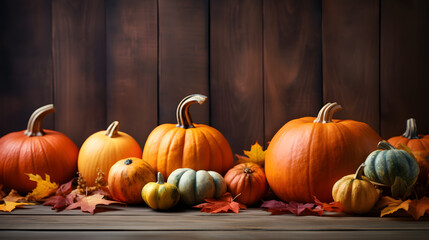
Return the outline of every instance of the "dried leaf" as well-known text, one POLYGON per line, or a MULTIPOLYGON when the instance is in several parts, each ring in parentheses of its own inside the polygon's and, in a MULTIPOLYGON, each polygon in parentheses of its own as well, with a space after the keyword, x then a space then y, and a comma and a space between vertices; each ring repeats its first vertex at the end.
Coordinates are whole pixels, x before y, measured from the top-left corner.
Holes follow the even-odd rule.
POLYGON ((67 207, 66 210, 74 209, 79 208, 84 212, 88 212, 92 214, 94 214, 94 212, 97 206, 98 205, 102 204, 103 205, 108 205, 117 203, 118 204, 125 204, 117 201, 113 201, 104 199, 103 200, 104 196, 100 194, 95 194, 93 195, 84 197, 79 200, 79 201, 72 204, 67 207))
POLYGON ((234 200, 229 192, 228 192, 218 199, 206 199, 204 200, 208 203, 204 203, 194 206, 194 208, 202 208, 200 212, 217 213, 226 213, 232 211, 230 212, 239 213, 240 208, 241 209, 247 209, 247 207, 243 204, 234 201, 234 200))
POLYGON ((25 205, 35 205, 35 203, 20 203, 8 201, 4 201, 4 204, 0 204, 0 211, 9 212, 10 212, 16 208, 25 205))
POLYGON ((321 207, 324 211, 331 212, 343 212, 344 209, 340 203, 341 202, 336 202, 324 203, 317 199, 317 197, 313 196, 313 198, 315 202, 315 204, 321 207))
POLYGON ((44 181, 40 175, 26 174, 27 175, 28 175, 30 180, 37 182, 37 186, 36 187, 32 192, 27 195, 27 199, 31 200, 40 201, 44 198, 45 198, 55 193, 58 188, 58 184, 55 183, 50 181, 50 176, 47 174, 45 174, 45 179, 44 181))
POLYGON ((236 156, 238 159, 237 164, 247 162, 251 162, 256 163, 262 166, 264 166, 265 162, 265 152, 262 147, 262 146, 257 143, 259 142, 256 142, 256 143, 252 145, 250 151, 243 150, 244 153, 247 157, 236 154, 236 156))
POLYGON ((393 213, 401 209, 408 211, 411 200, 407 200, 405 201, 392 198, 385 196, 387 197, 382 197, 380 201, 377 203, 376 208, 379 209, 383 208, 381 211, 380 217, 393 213))
POLYGON ((55 195, 57 196, 52 196, 45 200, 46 201, 42 204, 45 206, 53 206, 52 209, 53 210, 61 210, 65 208, 71 204, 67 199, 67 198, 61 195, 55 195))
POLYGON ((12 189, 9 194, 5 197, 3 199, 4 201, 15 202, 19 202, 19 201, 21 202, 26 201, 26 197, 24 197, 20 195, 19 194, 16 190, 12 189))
POLYGON ((269 200, 271 201, 266 201, 260 206, 263 208, 267 208, 267 211, 272 213, 272 215, 286 214, 291 213, 295 214, 297 216, 301 215, 305 210, 310 210, 316 205, 313 203, 305 203, 305 204, 292 201, 288 204, 281 201, 273 200, 269 200))
POLYGON ((63 184, 57 189, 56 194, 57 195, 65 196, 72 192, 73 188, 73 185, 74 181, 78 178, 74 178, 68 182, 63 184))
POLYGON ((424 197, 418 200, 413 200, 409 205, 408 213, 416 220, 417 220, 421 217, 424 216, 425 212, 429 214, 429 199, 428 197, 424 197))

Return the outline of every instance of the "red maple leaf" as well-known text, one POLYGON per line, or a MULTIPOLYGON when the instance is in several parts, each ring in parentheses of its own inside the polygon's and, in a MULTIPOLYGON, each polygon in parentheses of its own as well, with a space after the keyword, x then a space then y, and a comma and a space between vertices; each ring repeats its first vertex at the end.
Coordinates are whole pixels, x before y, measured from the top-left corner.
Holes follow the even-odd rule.
MULTIPOLYGON (((342 212, 343 210, 343 208, 340 202, 333 202, 327 203, 321 202, 321 201, 316 198, 318 197, 313 196, 313 198, 315 202, 316 205, 319 206, 319 211, 323 210, 329 212, 342 212)), ((321 215, 320 212, 319 215, 321 215)))
POLYGON ((273 200, 269 200, 271 201, 266 201, 260 206, 263 208, 267 208, 267 211, 272 213, 273 215, 284 214, 292 213, 296 215, 297 216, 301 215, 304 211, 308 209, 310 210, 316 205, 313 203, 305 203, 305 204, 292 201, 288 204, 281 201, 273 200))
POLYGON ((238 214, 240 209, 247 209, 247 207, 243 204, 234 201, 234 200, 229 192, 228 192, 218 199, 206 199, 204 200, 208 203, 204 203, 194 206, 194 208, 202 208, 200 212, 217 213, 226 213, 231 211, 238 214))
POLYGON ((78 178, 75 178, 73 179, 68 182, 63 184, 57 189, 56 194, 57 195, 65 196, 69 194, 71 191, 72 193, 73 187, 73 182, 78 178))
POLYGON ((56 196, 49 197, 48 200, 47 198, 43 204, 45 206, 53 206, 52 209, 53 210, 61 210, 65 208, 66 207, 71 204, 65 197, 60 195, 56 195, 56 196))
POLYGON ((104 205, 108 205, 117 203, 118 204, 125 204, 117 201, 113 201, 104 199, 104 195, 99 194, 95 194, 90 196, 86 196, 82 198, 78 201, 68 206, 65 210, 67 210, 79 208, 84 212, 88 212, 92 214, 94 214, 95 208, 96 210, 97 205, 101 204, 104 205))

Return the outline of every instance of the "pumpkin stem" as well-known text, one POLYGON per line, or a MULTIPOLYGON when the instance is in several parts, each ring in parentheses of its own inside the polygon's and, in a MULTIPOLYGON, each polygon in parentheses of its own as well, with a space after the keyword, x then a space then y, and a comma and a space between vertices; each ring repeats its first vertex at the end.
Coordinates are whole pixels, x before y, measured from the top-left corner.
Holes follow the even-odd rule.
POLYGON ((114 137, 116 137, 118 134, 118 130, 119 122, 117 121, 113 121, 115 122, 112 122, 106 130, 105 135, 111 138, 114 137))
POLYGON ((133 164, 131 163, 133 162, 132 159, 128 159, 126 160, 125 160, 124 164, 127 165, 133 164))
POLYGON ((165 183, 164 180, 163 176, 160 171, 159 173, 158 171, 157 176, 157 184, 164 184, 165 183))
POLYGON ((250 174, 254 172, 251 168, 247 167, 242 171, 245 173, 250 174))
POLYGON ((354 176, 354 179, 361 180, 362 180, 362 177, 365 166, 366 166, 365 163, 362 163, 357 170, 354 176))
POLYGON ((401 136, 411 139, 419 139, 418 135, 417 130, 416 120, 413 118, 411 118, 407 120, 406 129, 405 133, 401 136))
POLYGON ((381 150, 391 150, 396 149, 395 147, 386 141, 382 140, 384 141, 380 141, 377 146, 378 149, 381 150))
POLYGON ((27 129, 24 133, 25 135, 30 137, 35 136, 42 136, 46 133, 43 132, 42 123, 44 117, 48 114, 55 112, 55 109, 53 104, 49 104, 44 106, 43 106, 34 111, 30 118, 28 122, 27 129))
POLYGON ((341 110, 343 108, 338 103, 334 102, 335 103, 329 103, 325 104, 319 112, 317 117, 314 121, 314 123, 328 123, 332 122, 333 114, 337 111, 341 110))
POLYGON ((194 127, 190 114, 189 109, 191 105, 197 102, 202 105, 206 100, 207 98, 208 97, 200 94, 193 94, 184 98, 179 104, 176 111, 177 125, 177 127, 180 127, 185 129, 190 128, 194 128, 194 127))

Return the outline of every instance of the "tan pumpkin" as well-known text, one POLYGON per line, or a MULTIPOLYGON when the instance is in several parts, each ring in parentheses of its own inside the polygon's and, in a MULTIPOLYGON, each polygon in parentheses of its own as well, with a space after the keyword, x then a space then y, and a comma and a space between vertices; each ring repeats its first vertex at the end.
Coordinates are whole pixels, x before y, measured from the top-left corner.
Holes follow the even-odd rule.
POLYGON ((227 184, 228 190, 233 196, 238 196, 235 200, 239 202, 249 206, 259 202, 268 190, 268 186, 263 168, 259 165, 255 163, 242 163, 235 166, 227 172, 224 178, 227 184))
POLYGON ((313 196, 324 202, 332 201, 331 188, 337 180, 356 169, 376 147, 381 138, 369 125, 358 121, 333 119, 333 113, 343 108, 338 103, 327 103, 320 111, 317 118, 311 117, 305 117, 288 122, 276 133, 266 151, 265 170, 268 183, 276 195, 284 201, 313 202, 313 196))
POLYGON ((369 212, 375 205, 379 198, 379 194, 376 189, 374 185, 368 180, 362 178, 362 174, 365 166, 365 164, 361 164, 355 174, 345 176, 339 180, 335 183, 332 189, 332 194, 334 201, 339 201, 344 208, 344 211, 349 213, 364 214, 369 212))
POLYGON ((145 161, 138 158, 132 157, 130 158, 122 159, 115 163, 110 169, 108 176, 108 184, 111 195, 113 199, 124 202, 130 204, 134 204, 143 203, 143 200, 141 196, 141 190, 147 183, 156 181, 154 169, 145 161))
POLYGON ((108 174, 111 166, 121 159, 133 157, 140 158, 142 153, 142 150, 136 140, 126 133, 118 131, 119 122, 115 121, 107 127, 109 128, 105 131, 100 131, 93 134, 85 140, 80 150, 78 158, 78 170, 82 175, 86 181, 87 185, 90 186, 95 185, 95 180, 97 177, 97 169, 99 169, 106 174, 108 174))
POLYGON ((179 103, 176 114, 177 120, 177 124, 163 124, 154 129, 149 136, 146 142, 143 152, 143 159, 149 162, 155 171, 161 172, 163 176, 168 177, 175 170, 179 168, 190 168, 196 170, 210 170, 225 174, 233 165, 233 155, 229 144, 222 134, 214 128, 203 124, 193 124, 189 111, 190 106, 195 103, 203 104, 208 97, 198 94, 194 94, 186 97, 179 103))
POLYGON ((4 188, 10 189, 14 189, 24 194, 30 191, 36 187, 36 182, 30 181, 26 173, 38 174, 44 177, 46 172, 50 177, 51 181, 61 184, 66 182, 73 178, 76 174, 78 151, 77 146, 65 135, 56 131, 42 129, 42 123, 43 119, 47 114, 55 112, 54 106, 51 103, 36 110, 31 116, 28 123, 27 130, 10 133, 0 138, 0 185, 3 184, 4 188))

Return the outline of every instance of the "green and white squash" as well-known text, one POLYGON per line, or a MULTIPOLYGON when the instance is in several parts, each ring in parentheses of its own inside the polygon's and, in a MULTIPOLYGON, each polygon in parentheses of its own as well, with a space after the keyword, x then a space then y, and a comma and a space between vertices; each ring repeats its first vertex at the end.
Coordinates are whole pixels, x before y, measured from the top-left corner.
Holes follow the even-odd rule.
POLYGON ((211 198, 218 198, 224 194, 227 190, 227 186, 225 181, 222 176, 218 173, 214 171, 208 171, 202 170, 196 171, 189 168, 179 168, 172 172, 169 176, 167 182, 176 185, 179 190, 180 194, 180 199, 182 203, 188 206, 193 206, 198 204, 204 202, 204 199, 211 198))
POLYGON ((364 173, 367 178, 374 182, 385 185, 391 186, 392 194, 395 197, 404 197, 410 190, 416 181, 419 174, 419 167, 414 157, 407 152, 406 151, 397 149, 387 142, 385 141, 378 142, 378 150, 376 150, 369 155, 365 161, 365 166, 364 173))

